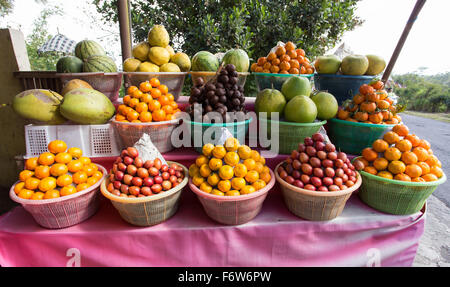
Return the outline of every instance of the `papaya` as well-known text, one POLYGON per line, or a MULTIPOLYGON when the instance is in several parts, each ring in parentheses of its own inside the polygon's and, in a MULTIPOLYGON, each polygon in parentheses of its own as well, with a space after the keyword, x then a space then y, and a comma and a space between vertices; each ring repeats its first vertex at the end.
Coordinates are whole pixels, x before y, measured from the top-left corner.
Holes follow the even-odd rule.
POLYGON ((104 124, 108 122, 115 113, 115 108, 109 98, 102 93, 96 90, 87 88, 79 88, 70 91, 65 95, 60 106, 60 113, 66 118, 76 123, 83 124, 104 124))
POLYGON ((15 112, 23 118, 51 125, 64 123, 67 120, 60 114, 60 104, 63 98, 60 94, 50 90, 40 89, 34 89, 30 90, 27 90, 15 96, 13 100, 12 107, 15 112))

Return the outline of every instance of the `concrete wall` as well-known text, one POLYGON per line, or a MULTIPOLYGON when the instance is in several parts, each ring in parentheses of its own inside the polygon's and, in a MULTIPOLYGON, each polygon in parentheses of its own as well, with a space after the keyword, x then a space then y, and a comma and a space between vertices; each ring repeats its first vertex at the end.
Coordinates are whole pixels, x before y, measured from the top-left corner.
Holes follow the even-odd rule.
MULTIPOLYGON (((14 96, 22 91, 21 83, 19 79, 14 78, 13 72, 18 71, 30 71, 30 66, 24 37, 21 31, 10 29, 0 29, 0 100, 0 104, 6 104, 11 103, 14 96)), ((17 180, 19 171, 14 157, 18 155, 25 155, 25 150, 24 127, 26 121, 15 114, 10 105, 0 108, 0 186, 4 188, 8 188, 17 180)))

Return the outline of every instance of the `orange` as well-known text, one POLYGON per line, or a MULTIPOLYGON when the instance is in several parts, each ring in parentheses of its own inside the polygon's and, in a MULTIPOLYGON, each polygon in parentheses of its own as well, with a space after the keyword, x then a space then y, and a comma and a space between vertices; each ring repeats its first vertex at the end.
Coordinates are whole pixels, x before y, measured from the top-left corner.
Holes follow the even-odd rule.
POLYGON ((34 193, 32 190, 24 189, 23 189, 19 192, 18 196, 23 199, 31 199, 34 193))
POLYGON ((160 85, 159 85, 158 89, 161 91, 162 95, 166 95, 168 92, 168 87, 166 85, 162 84, 160 85))
POLYGON ((40 181, 40 180, 34 177, 29 177, 31 178, 26 179, 24 186, 25 189, 34 190, 38 188, 40 181))
POLYGON ((404 138, 410 141, 412 145, 412 147, 416 147, 419 146, 419 145, 421 141, 419 137, 414 134, 409 134, 404 138))
POLYGON ((377 173, 377 177, 378 176, 389 179, 393 179, 393 175, 388 171, 381 171, 377 173))
POLYGON ((169 104, 162 106, 162 108, 161 109, 167 114, 165 115, 173 114, 174 110, 173 109, 169 104))
POLYGON ((55 162, 58 163, 66 164, 72 160, 72 156, 69 153, 65 152, 60 152, 62 153, 58 153, 55 157, 55 162))
POLYGON ((420 139, 420 142, 418 146, 425 148, 427 150, 429 150, 431 147, 430 143, 426 140, 422 139, 421 141, 420 139))
POLYGON ((142 102, 140 102, 135 108, 136 112, 140 114, 140 113, 148 111, 148 107, 146 103, 142 102))
POLYGON ((158 109, 160 110, 156 110, 152 112, 152 119, 155 121, 164 121, 166 117, 166 114, 164 110, 158 109))
POLYGON ((199 155, 201 156, 198 156, 195 163, 196 163, 196 164, 199 168, 204 164, 208 164, 209 159, 205 156, 203 155, 199 155))
POLYGON ((435 155, 430 155, 426 161, 425 161, 430 167, 438 165, 439 160, 438 159, 435 155))
POLYGON ((424 175, 430 173, 431 169, 429 165, 425 162, 418 162, 417 164, 422 170, 422 175, 424 175))
POLYGON ((245 164, 239 163, 234 168, 234 175, 237 177, 245 177, 246 173, 247 175, 248 170, 245 164))
POLYGON ((220 180, 218 184, 217 185, 218 189, 223 192, 226 192, 230 190, 231 188, 231 184, 230 180, 226 179, 224 180, 220 180))
POLYGON ((35 173, 35 177, 39 178, 37 179, 42 179, 50 176, 51 167, 42 165, 37 167, 36 166, 35 173))
POLYGON ((384 140, 389 144, 394 144, 400 141, 400 138, 398 134, 392 131, 388 131, 383 137, 384 140))
POLYGON ((255 165, 254 170, 259 173, 262 173, 264 168, 264 165, 260 162, 256 162, 255 165))
MULTIPOLYGON (((384 100, 379 100, 377 103, 377 107, 381 109, 388 109, 390 105, 390 103, 384 100)), ((378 96, 379 98, 379 95, 378 96)))
POLYGON ((170 105, 174 111, 175 113, 178 108, 178 105, 172 98, 170 105))
POLYGON ((134 99, 140 99, 142 97, 143 93, 143 92, 139 90, 135 90, 131 95, 134 99))
POLYGON ((127 95, 123 97, 123 101, 124 105, 128 105, 129 101, 131 100, 131 96, 129 95, 127 95))
POLYGON ((251 154, 251 148, 249 146, 245 145, 240 145, 238 149, 238 154, 240 158, 244 160, 250 158, 251 154))
POLYGON ((234 175, 233 169, 232 166, 228 165, 223 165, 219 170, 219 174, 220 178, 227 180, 232 178, 234 175))
POLYGON ((59 198, 60 196, 60 194, 58 190, 56 190, 52 189, 54 190, 50 190, 46 192, 45 191, 44 199, 48 199, 59 198))
POLYGON ((83 154, 81 149, 76 147, 72 147, 70 148, 69 148, 67 152, 74 158, 80 158, 82 155, 83 154))
POLYGON ((62 187, 66 186, 71 185, 73 181, 71 176, 68 174, 63 174, 65 175, 61 175, 57 178, 56 183, 58 186, 62 187))
POLYGON ((220 196, 224 196, 225 194, 219 190, 217 189, 213 189, 211 193, 211 194, 220 196))
POLYGON ((256 189, 254 190, 259 190, 265 187, 266 186, 266 182, 263 180, 260 179, 256 181, 251 185, 256 189))
POLYGON ((48 145, 48 149, 51 153, 55 154, 59 153, 64 152, 67 150, 67 145, 64 141, 60 140, 53 140, 55 141, 51 141, 48 145))
POLYGON ((48 177, 41 180, 38 186, 39 190, 43 192, 48 192, 46 191, 52 190, 56 188, 56 179, 52 177, 48 177))
POLYGON ((200 185, 199 189, 202 190, 202 191, 207 193, 211 193, 212 189, 212 186, 207 183, 208 182, 204 182, 200 185))
POLYGON ((399 149, 402 152, 406 152, 411 150, 412 146, 411 142, 409 140, 403 139, 404 140, 400 140, 397 144, 396 142, 395 147, 399 149))
POLYGON ((150 92, 150 93, 153 98, 153 99, 157 99, 158 98, 162 95, 161 90, 160 90, 157 88, 153 89, 150 92))
POLYGON ((139 86, 139 89, 143 92, 145 93, 150 91, 152 88, 152 86, 149 81, 144 81, 146 82, 141 82, 139 86))
POLYGON ((86 182, 89 186, 91 186, 97 183, 98 182, 98 178, 93 177, 89 177, 86 182))
POLYGON ((251 158, 247 158, 249 159, 244 160, 243 164, 246 166, 248 171, 250 171, 254 169, 256 164, 255 160, 251 158))
POLYGON ((276 55, 280 57, 286 53, 286 49, 284 47, 280 46, 278 48, 277 46, 276 52, 275 50, 276 55))
POLYGON ((272 61, 272 60, 276 59, 277 55, 273 52, 270 52, 267 57, 266 60, 272 61))
POLYGON ((243 187, 240 191, 240 192, 242 195, 247 194, 249 194, 254 192, 257 190, 251 185, 247 185, 243 187))
POLYGON ((68 171, 68 167, 64 164, 59 163, 52 165, 52 167, 50 168, 50 172, 52 176, 57 177, 61 175, 66 174, 68 171))
POLYGON ((83 167, 83 163, 79 160, 73 160, 67 164, 68 170, 73 173, 80 171, 83 167))
POLYGON ((210 143, 205 143, 207 144, 203 145, 202 150, 203 155, 208 156, 210 156, 214 148, 214 145, 210 143))
POLYGON ((419 165, 415 164, 410 164, 406 166, 405 173, 412 178, 420 177, 422 174, 422 169, 419 165))
POLYGON ((76 187, 77 191, 81 191, 86 189, 90 187, 88 183, 80 183, 82 184, 78 184, 76 187))
POLYGON ((150 81, 151 86, 154 88, 156 88, 160 86, 160 82, 158 78, 151 78, 150 81))
POLYGON ((81 184, 86 182, 88 177, 86 173, 83 171, 79 171, 75 173, 74 173, 72 177, 75 184, 81 184))
POLYGON ((138 90, 138 87, 134 86, 130 86, 127 90, 127 94, 130 95, 137 90, 138 90))
POLYGON ((66 186, 65 185, 62 189, 61 187, 60 194, 62 196, 67 196, 73 194, 77 192, 77 190, 74 186, 70 185, 66 186))
POLYGON ((216 145, 212 151, 212 155, 215 157, 219 159, 221 159, 225 156, 227 152, 224 146, 222 145, 216 145))
POLYGON ((204 182, 204 178, 199 174, 197 175, 195 175, 192 179, 192 183, 198 187, 204 182))
POLYGON ((33 200, 40 200, 44 199, 44 195, 46 195, 42 192, 34 192, 31 197, 30 199, 33 200))
POLYGON ((170 102, 173 102, 174 100, 174 95, 170 93, 168 93, 167 96, 168 97, 170 102))
MULTIPOLYGON (((139 103, 139 99, 135 98, 133 98, 129 100, 128 106, 131 108, 135 108, 139 103)), ((127 116, 128 114, 130 112, 127 112, 127 116)))
POLYGON ((170 103, 169 98, 165 95, 163 95, 159 97, 158 100, 160 102, 161 106, 164 106, 169 104, 170 103))
POLYGON ((402 154, 399 149, 398 149, 395 147, 390 147, 384 152, 384 156, 387 160, 392 161, 396 161, 400 159, 402 154))
POLYGON ((255 160, 255 162, 259 161, 260 159, 260 155, 258 151, 254 150, 252 150, 250 155, 253 160, 255 160))
POLYGON ((141 113, 140 112, 139 119, 142 122, 151 122, 152 120, 152 116, 151 112, 146 111, 141 113))
POLYGON ((227 138, 224 144, 224 146, 228 152, 233 152, 237 151, 240 145, 239 140, 233 137, 229 137, 231 138, 227 138))
POLYGON ((375 150, 377 152, 382 152, 386 151, 386 150, 389 146, 389 145, 385 140, 381 139, 376 139, 378 140, 375 140, 372 146, 373 150, 375 150))
POLYGON ((143 94, 143 95, 140 100, 141 100, 141 102, 148 104, 152 101, 153 101, 153 97, 150 94, 147 93, 143 94))
POLYGON ((25 166, 24 164, 25 169, 33 171, 36 167, 38 164, 38 158, 36 157, 32 157, 34 158, 30 158, 25 161, 25 166))
POLYGON ((231 166, 234 166, 238 164, 240 159, 237 153, 235 152, 227 152, 224 158, 225 163, 231 166))
POLYGON ((408 165, 409 164, 414 164, 418 162, 418 158, 416 154, 410 151, 409 151, 402 153, 401 159, 404 163, 408 165))
POLYGON ((96 170, 93 166, 92 164, 88 164, 84 165, 82 170, 86 173, 88 177, 91 177, 94 173, 96 170))
POLYGON ((188 171, 190 177, 194 177, 194 176, 199 174, 199 168, 196 163, 194 163, 190 165, 188 171))
POLYGON ((204 163, 206 164, 204 164, 200 167, 199 172, 202 177, 208 177, 210 175, 211 171, 211 170, 208 164, 204 163))
POLYGON ((412 178, 411 181, 414 182, 426 182, 426 180, 421 177, 415 177, 417 178, 412 178))
POLYGON ((428 159, 429 155, 427 151, 427 150, 422 147, 415 147, 412 151, 417 157, 419 162, 420 161, 426 161, 428 159))
POLYGON ((207 181, 211 186, 215 186, 219 183, 220 179, 219 175, 216 173, 212 173, 208 176, 207 181))
POLYGON ((428 182, 433 181, 437 181, 438 179, 438 178, 435 174, 431 173, 427 174, 426 174, 422 176, 423 179, 428 182))
POLYGON ((245 177, 245 180, 250 183, 253 183, 259 179, 259 174, 258 172, 254 170, 249 170, 251 171, 248 171, 245 177))
POLYGON ((93 177, 97 177, 95 178, 101 179, 103 177, 103 173, 100 171, 95 171, 93 175, 91 176, 93 177))
POLYGON ((14 187, 14 191, 17 195, 24 187, 25 183, 24 182, 21 182, 17 183, 14 187))
POLYGON ((134 110, 130 112, 127 115, 127 120, 130 121, 137 120, 139 117, 139 113, 136 111, 134 110))
POLYGON ((230 190, 226 192, 225 195, 228 196, 239 196, 240 194, 241 193, 237 190, 230 190))
POLYGON ((29 178, 31 178, 35 173, 32 171, 28 170, 24 170, 19 173, 19 180, 24 182, 25 181, 29 178))
POLYGON ((437 166, 432 166, 430 170, 431 173, 435 175, 439 178, 442 177, 444 173, 443 174, 443 170, 439 167, 437 166))
POLYGON ((47 165, 48 166, 53 164, 55 160, 55 156, 51 153, 49 152, 45 152, 41 154, 38 159, 39 164, 43 165, 47 165))
POLYGON ((298 55, 303 56, 304 58, 305 55, 305 51, 302 49, 296 49, 297 56, 298 55))
POLYGON ((411 181, 411 178, 407 175, 403 173, 399 173, 401 174, 396 174, 394 178, 395 180, 406 181, 411 181))
POLYGON ((80 157, 79 160, 83 165, 87 165, 92 163, 91 162, 90 158, 86 157, 80 157))
POLYGON ((400 161, 396 160, 392 161, 391 161, 388 166, 388 170, 393 174, 397 174, 405 172, 406 167, 404 163, 400 161))
POLYGON ((240 177, 234 177, 231 181, 231 185, 233 189, 238 190, 239 190, 246 185, 246 182, 244 178, 240 177))
POLYGON ((407 136, 409 132, 409 128, 405 125, 403 124, 399 124, 395 126, 394 126, 392 130, 392 131, 396 133, 400 136, 404 136, 403 137, 407 136))
POLYGON ((259 178, 265 182, 266 184, 270 182, 271 181, 271 177, 270 172, 266 171, 265 171, 259 175, 259 178))
POLYGON ((126 116, 127 110, 128 112, 128 107, 124 104, 122 104, 118 106, 117 111, 120 115, 126 116))
POLYGON ((375 160, 378 156, 377 152, 372 149, 373 148, 368 147, 368 148, 363 149, 362 154, 363 158, 370 162, 375 160))
POLYGON ((373 166, 379 171, 385 170, 388 166, 389 162, 384 158, 378 158, 373 162, 373 166))

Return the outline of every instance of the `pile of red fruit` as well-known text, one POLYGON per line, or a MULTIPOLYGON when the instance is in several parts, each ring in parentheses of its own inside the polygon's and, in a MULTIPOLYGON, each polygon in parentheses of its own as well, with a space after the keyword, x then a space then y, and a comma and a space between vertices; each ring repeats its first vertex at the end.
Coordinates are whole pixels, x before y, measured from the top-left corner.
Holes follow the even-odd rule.
POLYGON ((172 189, 182 182, 185 176, 183 168, 175 163, 169 165, 165 164, 158 158, 145 161, 140 157, 137 149, 133 147, 129 147, 121 151, 121 156, 117 157, 109 176, 109 183, 107 186, 107 190, 114 195, 128 198, 149 196, 163 192, 172 189))
POLYGON ((288 183, 297 187, 315 191, 337 191, 349 188, 355 184, 358 176, 353 165, 344 152, 337 152, 335 146, 331 143, 325 143, 324 138, 319 132, 309 137, 305 138, 303 143, 299 144, 298 150, 293 150, 290 156, 281 164, 277 170, 279 176, 288 183))

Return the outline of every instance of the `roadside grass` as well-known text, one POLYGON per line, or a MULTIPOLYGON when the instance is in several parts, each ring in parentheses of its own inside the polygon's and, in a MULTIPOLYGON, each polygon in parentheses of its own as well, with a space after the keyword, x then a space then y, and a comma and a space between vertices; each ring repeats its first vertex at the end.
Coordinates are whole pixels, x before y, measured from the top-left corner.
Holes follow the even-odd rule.
POLYGON ((403 113, 410 115, 422 117, 432 119, 450 123, 450 113, 429 113, 413 111, 403 111, 403 113))

